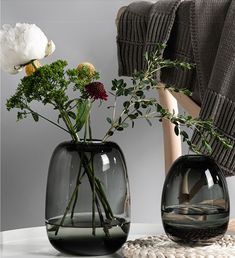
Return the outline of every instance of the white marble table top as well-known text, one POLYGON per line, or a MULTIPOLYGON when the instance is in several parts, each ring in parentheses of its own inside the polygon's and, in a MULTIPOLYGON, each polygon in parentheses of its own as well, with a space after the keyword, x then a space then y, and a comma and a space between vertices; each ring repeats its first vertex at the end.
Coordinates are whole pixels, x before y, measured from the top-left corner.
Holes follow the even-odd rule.
MULTIPOLYGON (((6 257, 11 258, 15 257, 20 258, 35 258, 70 257, 74 257, 76 256, 71 256, 60 253, 52 247, 48 240, 45 227, 35 227, 31 228, 26 228, 0 232, 1 246, 1 257, 5 258, 6 257)), ((134 239, 145 236, 150 235, 154 235, 158 234, 163 233, 163 229, 161 225, 153 224, 132 224, 128 240, 129 239, 134 239)), ((121 251, 111 255, 105 256, 97 256, 100 258, 122 258, 121 251)))

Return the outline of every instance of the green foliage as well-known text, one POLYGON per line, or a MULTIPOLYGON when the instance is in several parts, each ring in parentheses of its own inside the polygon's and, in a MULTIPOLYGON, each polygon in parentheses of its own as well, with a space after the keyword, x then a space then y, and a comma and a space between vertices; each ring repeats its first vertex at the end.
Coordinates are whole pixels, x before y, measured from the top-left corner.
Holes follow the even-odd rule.
POLYGON ((79 70, 75 69, 70 69, 66 70, 67 62, 62 60, 57 60, 57 61, 39 68, 32 75, 22 78, 14 95, 8 99, 6 105, 8 110, 15 108, 20 110, 17 114, 17 121, 21 120, 25 118, 30 114, 36 123, 40 117, 55 125, 69 133, 75 142, 79 140, 77 133, 81 130, 88 119, 89 119, 92 101, 85 91, 85 86, 90 83, 99 78, 99 74, 95 72, 91 74, 86 66, 79 70), (31 109, 31 105, 34 100, 45 105, 51 105, 58 114, 58 118, 57 123, 52 121, 31 109), (77 98, 71 99, 68 94, 69 86, 76 92, 77 98), (66 126, 66 129, 59 125, 61 118, 66 126))
MULTIPOLYGON (((115 131, 122 131, 127 128, 130 122, 133 128, 137 119, 145 119, 148 124, 152 126, 151 120, 156 119, 162 123, 163 119, 168 120, 175 125, 174 130, 175 134, 182 136, 182 141, 187 143, 188 145, 194 152, 199 153, 199 149, 191 141, 187 133, 183 128, 184 126, 200 133, 202 144, 209 154, 212 150, 208 140, 208 135, 215 138, 223 144, 227 148, 231 148, 231 146, 223 136, 219 134, 212 121, 203 121, 198 118, 195 119, 190 116, 184 115, 175 115, 174 111, 172 113, 162 107, 155 98, 150 98, 146 97, 148 92, 155 90, 151 93, 156 95, 156 89, 164 88, 156 78, 161 69, 166 68, 189 69, 193 69, 194 65, 182 62, 177 60, 173 61, 162 58, 162 52, 165 48, 165 44, 158 44, 155 53, 146 53, 145 56, 147 67, 145 71, 135 72, 132 79, 132 85, 129 87, 124 80, 112 80, 112 94, 115 98, 115 100, 120 96, 126 97, 122 105, 123 109, 117 118, 116 115, 116 103, 108 108, 113 108, 113 119, 107 117, 107 120, 110 125, 109 131, 105 135, 104 140, 112 136, 115 131)), ((187 89, 178 89, 171 85, 165 85, 164 89, 191 96, 191 92, 187 89)))
POLYGON ((77 111, 76 120, 76 124, 75 129, 76 127, 76 132, 79 132, 81 130, 88 119, 90 113, 91 107, 91 106, 90 102, 86 99, 81 99, 77 100, 77 107, 76 105, 77 111))
POLYGON ((67 65, 66 61, 59 60, 50 65, 46 65, 42 67, 35 71, 32 75, 24 77, 21 81, 14 96, 11 97, 7 102, 7 109, 10 110, 13 108, 18 108, 22 109, 26 108, 28 104, 35 100, 44 104, 44 105, 49 104, 53 104, 57 106, 63 106, 68 99, 68 97, 65 92, 68 86, 68 82, 65 78, 64 69, 67 65))
MULTIPOLYGON (((18 121, 23 119, 30 115, 36 123, 40 118, 44 119, 70 134, 74 141, 80 141, 78 134, 84 127, 84 139, 86 139, 88 131, 90 139, 92 137, 90 123, 90 115, 94 99, 91 98, 86 90, 86 86, 99 78, 99 73, 92 71, 85 65, 80 69, 66 69, 67 61, 59 60, 48 65, 45 65, 34 72, 32 75, 24 77, 19 84, 15 94, 7 100, 7 109, 10 110, 14 108, 18 109, 17 116, 18 121), (31 105, 35 100, 45 105, 50 105, 58 114, 57 122, 52 121, 32 109, 31 105), (76 92, 76 98, 71 98, 68 94, 69 87, 76 92), (59 124, 62 119, 65 128, 59 124)), ((155 53, 145 53, 146 66, 146 70, 133 73, 132 84, 128 85, 123 79, 113 79, 110 95, 114 96, 114 104, 107 108, 114 110, 112 116, 105 118, 110 126, 102 141, 106 140, 117 131, 123 131, 130 126, 133 128, 137 119, 145 119, 148 124, 152 127, 152 121, 156 120, 161 122, 165 119, 174 124, 174 128, 175 134, 182 136, 182 141, 187 143, 191 149, 198 153, 199 151, 195 145, 193 145, 187 133, 183 128, 184 127, 195 130, 200 134, 202 145, 209 154, 212 150, 208 140, 213 136, 227 148, 232 148, 225 137, 221 135, 214 126, 211 120, 205 121, 185 115, 177 115, 173 112, 169 112, 160 105, 156 98, 148 98, 149 93, 156 94, 156 90, 163 87, 157 78, 160 70, 164 68, 193 69, 194 65, 175 60, 162 59, 162 53, 165 47, 165 44, 158 44, 155 53), (124 99, 121 105, 122 109, 121 113, 117 116, 116 111, 118 98, 124 99)), ((171 85, 166 85, 164 89, 185 94, 190 96, 191 92, 187 89, 178 89, 171 85)))

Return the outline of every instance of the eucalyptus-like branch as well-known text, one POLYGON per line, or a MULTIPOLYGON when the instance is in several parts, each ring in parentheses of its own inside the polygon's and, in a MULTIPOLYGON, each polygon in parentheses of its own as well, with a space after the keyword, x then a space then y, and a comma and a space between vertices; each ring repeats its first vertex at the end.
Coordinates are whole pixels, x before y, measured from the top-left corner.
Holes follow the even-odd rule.
MULTIPOLYGON (((114 105, 109 107, 113 108, 113 114, 112 118, 108 117, 106 119, 110 125, 109 129, 103 137, 103 141, 105 141, 114 134, 115 131, 122 131, 129 126, 129 122, 131 122, 133 128, 137 119, 145 119, 149 125, 152 125, 151 119, 157 119, 161 122, 163 119, 168 120, 176 126, 174 127, 176 135, 181 135, 184 143, 185 141, 193 151, 199 153, 199 149, 191 141, 186 131, 178 129, 183 126, 198 132, 201 136, 201 141, 206 150, 210 153, 212 150, 207 137, 213 137, 223 144, 225 148, 231 148, 231 146, 225 137, 222 136, 214 125, 212 121, 208 120, 204 121, 198 118, 195 119, 190 116, 184 115, 176 115, 163 108, 158 102, 156 98, 150 99, 145 96, 149 95, 154 89, 154 95, 157 89, 163 88, 162 84, 158 79, 158 72, 165 68, 192 69, 194 65, 186 63, 176 60, 174 61, 163 59, 161 53, 165 46, 163 45, 158 45, 155 53, 146 53, 145 57, 146 65, 146 71, 134 72, 132 80, 132 85, 128 87, 127 83, 123 80, 112 80, 112 94, 114 97, 114 105), (123 104, 122 110, 117 118, 116 117, 117 102, 116 101, 118 96, 127 97, 123 104)), ((163 87, 168 90, 182 93, 190 97, 191 93, 188 89, 183 88, 179 89, 171 85, 167 85, 163 87)))

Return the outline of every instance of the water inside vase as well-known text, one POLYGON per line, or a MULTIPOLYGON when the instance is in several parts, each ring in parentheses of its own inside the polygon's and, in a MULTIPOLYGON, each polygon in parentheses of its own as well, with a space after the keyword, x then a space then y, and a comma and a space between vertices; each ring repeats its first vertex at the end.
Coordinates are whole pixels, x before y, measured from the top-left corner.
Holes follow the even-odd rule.
POLYGON ((58 250, 62 252, 71 254, 88 256, 95 255, 103 255, 113 253, 120 249, 122 245, 126 242, 130 226, 130 222, 128 222, 122 218, 115 218, 104 223, 106 224, 101 226, 98 216, 96 216, 95 223, 95 235, 92 234, 92 230, 91 221, 87 218, 91 218, 86 214, 74 214, 72 221, 69 216, 64 220, 63 225, 58 228, 62 217, 53 218, 46 222, 47 231, 48 237, 52 245, 58 250))
POLYGON ((229 212, 220 206, 209 205, 203 204, 180 204, 182 205, 169 206, 162 210, 162 217, 163 225, 167 234, 169 238, 176 242, 185 244, 194 245, 206 245, 218 240, 223 236, 227 229, 228 223, 229 212))

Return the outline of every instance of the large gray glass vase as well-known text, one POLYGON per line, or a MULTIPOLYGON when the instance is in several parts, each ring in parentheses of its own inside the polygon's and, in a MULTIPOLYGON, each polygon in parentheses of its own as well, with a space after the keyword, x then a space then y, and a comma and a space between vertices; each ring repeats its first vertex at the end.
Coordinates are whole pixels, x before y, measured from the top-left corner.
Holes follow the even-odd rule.
POLYGON ((174 241, 179 243, 193 245, 206 245, 220 239, 226 232, 229 220, 229 199, 226 181, 220 169, 214 161, 210 157, 201 155, 186 155, 177 159, 172 166, 165 180, 162 195, 161 211, 162 215, 162 220, 165 231, 169 238, 174 241))
POLYGON ((125 242, 128 235, 130 224, 130 198, 127 171, 124 157, 122 152, 118 145, 112 142, 103 143, 99 141, 94 142, 81 143, 65 142, 60 144, 55 150, 52 156, 50 164, 47 184, 46 203, 46 225, 48 237, 52 245, 58 250, 65 253, 85 256, 110 254, 116 252, 125 242))

